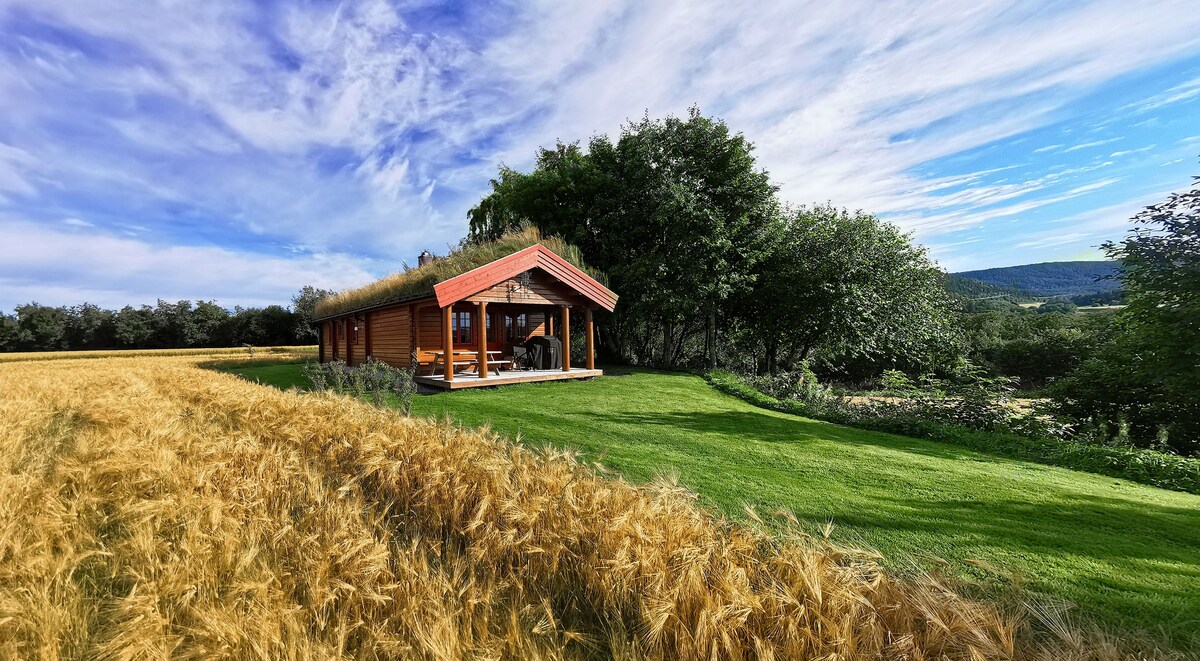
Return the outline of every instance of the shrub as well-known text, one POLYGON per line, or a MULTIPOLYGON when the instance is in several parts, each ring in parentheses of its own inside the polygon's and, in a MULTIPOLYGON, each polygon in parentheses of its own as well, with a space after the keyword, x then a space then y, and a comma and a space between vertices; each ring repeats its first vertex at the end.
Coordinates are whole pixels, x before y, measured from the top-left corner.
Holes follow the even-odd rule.
POLYGON ((918 386, 905 374, 898 370, 885 370, 880 380, 880 385, 883 391, 889 395, 902 396, 906 396, 916 391, 918 386))
POLYGON ((394 397, 398 406, 406 415, 410 413, 412 398, 417 390, 412 371, 393 367, 386 363, 369 357, 364 364, 353 368, 340 360, 323 363, 309 362, 301 369, 314 390, 322 391, 327 390, 368 399, 377 405, 382 405, 389 396, 394 397))

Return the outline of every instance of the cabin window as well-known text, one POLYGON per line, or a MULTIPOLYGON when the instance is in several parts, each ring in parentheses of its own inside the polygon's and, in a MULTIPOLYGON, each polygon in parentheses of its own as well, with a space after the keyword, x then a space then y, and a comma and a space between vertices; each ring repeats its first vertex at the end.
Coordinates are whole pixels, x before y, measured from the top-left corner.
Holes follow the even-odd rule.
POLYGON ((528 334, 528 329, 527 316, 525 313, 515 314, 511 314, 505 315, 505 336, 507 341, 512 343, 523 342, 526 338, 528 334))
POLYGON ((456 344, 470 344, 472 341, 472 313, 469 311, 454 311, 452 317, 452 328, 453 342, 456 344))
POLYGON ((487 320, 487 338, 489 343, 494 343, 501 337, 498 326, 499 320, 502 316, 493 315, 493 312, 488 312, 486 316, 487 320))

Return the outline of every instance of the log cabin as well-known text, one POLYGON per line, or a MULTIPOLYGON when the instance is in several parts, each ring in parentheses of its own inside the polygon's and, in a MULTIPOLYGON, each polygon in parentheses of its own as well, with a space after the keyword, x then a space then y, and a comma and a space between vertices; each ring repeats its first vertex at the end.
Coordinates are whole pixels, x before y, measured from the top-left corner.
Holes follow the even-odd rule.
POLYGON ((372 284, 322 300, 317 307, 320 362, 340 360, 354 367, 370 358, 413 371, 416 382, 436 388, 453 389, 535 381, 588 378, 603 374, 595 365, 594 311, 613 310, 618 296, 585 271, 576 249, 556 239, 546 240, 529 230, 488 245, 465 248, 441 259, 422 253, 417 267, 372 284), (572 329, 582 321, 583 365, 572 365, 572 329), (575 259, 567 260, 545 244, 550 244, 575 259), (503 256, 481 263, 501 252, 503 256))

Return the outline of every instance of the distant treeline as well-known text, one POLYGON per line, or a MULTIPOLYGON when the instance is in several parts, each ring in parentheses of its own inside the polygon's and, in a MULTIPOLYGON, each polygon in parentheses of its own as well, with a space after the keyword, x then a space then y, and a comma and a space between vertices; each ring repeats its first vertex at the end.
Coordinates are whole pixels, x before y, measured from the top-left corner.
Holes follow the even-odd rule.
POLYGON ((0 314, 0 352, 123 349, 163 349, 205 347, 298 345, 315 343, 317 338, 311 312, 316 300, 329 292, 305 286, 293 299, 291 307, 272 305, 260 308, 234 307, 231 311, 213 301, 158 301, 155 306, 126 306, 118 310, 108 310, 92 304, 53 307, 32 303, 18 306, 12 315, 0 314))
POLYGON ((1010 287, 1004 287, 954 274, 945 274, 945 287, 948 292, 967 301, 997 299, 1004 299, 1016 302, 1028 302, 1036 299, 1026 292, 1010 287))

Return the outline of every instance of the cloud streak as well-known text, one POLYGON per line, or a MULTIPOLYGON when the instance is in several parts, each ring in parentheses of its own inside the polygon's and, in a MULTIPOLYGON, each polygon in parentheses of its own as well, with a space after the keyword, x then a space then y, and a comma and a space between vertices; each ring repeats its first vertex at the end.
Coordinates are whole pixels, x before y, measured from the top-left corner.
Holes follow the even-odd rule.
MULTIPOLYGON (((1164 0, 1155 12, 1132 12, 1121 2, 1095 1, 1048 9, 997 1, 924 3, 897 13, 872 2, 734 4, 714 2, 513 3, 451 10, 434 3, 372 0, 341 4, 141 3, 0 0, 0 61, 0 211, 32 235, 86 231, 92 239, 117 241, 133 257, 165 268, 160 253, 217 249, 214 259, 264 265, 242 280, 208 281, 208 297, 257 301, 312 281, 339 282, 342 272, 378 276, 426 247, 438 251, 464 234, 466 210, 483 194, 499 163, 528 168, 537 146, 613 132, 628 118, 683 113, 691 104, 722 117, 756 143, 760 159, 791 203, 826 202, 879 212, 936 245, 963 244, 955 234, 1109 192, 1130 175, 1103 174, 1113 163, 1093 156, 1093 149, 1121 138, 1062 129, 1022 148, 998 148, 1062 122, 1065 110, 1111 80, 1200 53, 1200 22, 1181 0, 1164 0), (979 164, 954 161, 975 153, 979 164)), ((64 292, 75 277, 136 299, 197 289, 112 275, 85 259, 95 270, 90 279, 38 271, 64 292)), ((1190 103, 1196 80, 1173 83, 1124 111, 1144 115, 1190 103)), ((35 253, 50 263, 69 261, 69 253, 50 247, 35 253)), ((14 272, 0 264, 0 277, 14 283, 14 272)))

